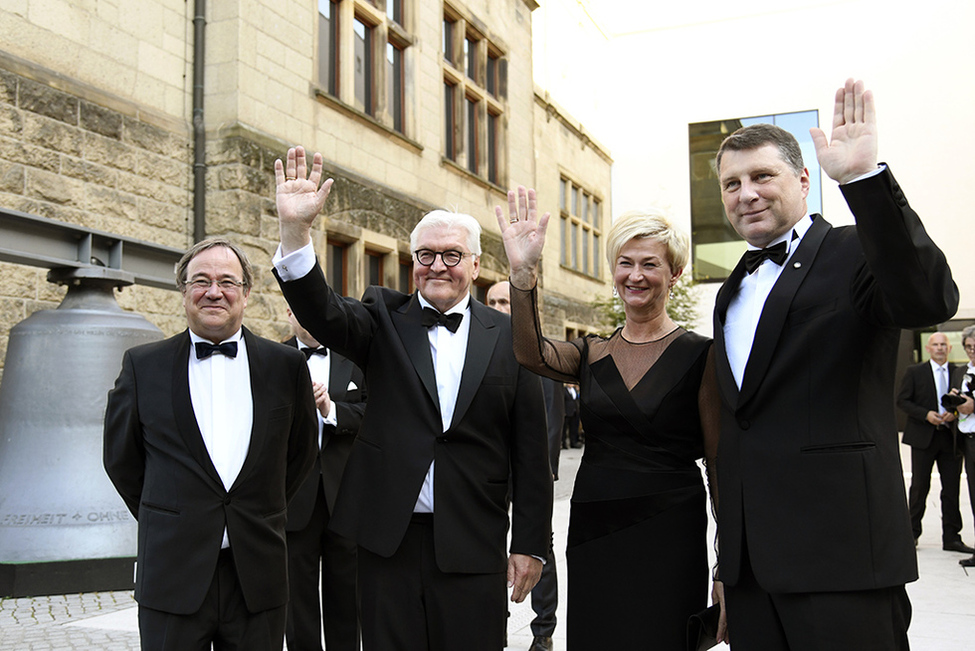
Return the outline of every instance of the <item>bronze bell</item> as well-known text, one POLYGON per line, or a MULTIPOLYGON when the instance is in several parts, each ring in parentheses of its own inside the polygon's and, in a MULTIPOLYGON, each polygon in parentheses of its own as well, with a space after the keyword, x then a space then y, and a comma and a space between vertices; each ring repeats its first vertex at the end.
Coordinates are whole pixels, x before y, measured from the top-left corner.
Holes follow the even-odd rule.
POLYGON ((124 351, 133 346, 162 339, 162 332, 139 314, 124 311, 115 300, 113 289, 133 283, 131 273, 105 268, 52 269, 47 280, 68 285, 67 294, 57 309, 38 311, 11 329, 0 391, 0 595, 13 597, 132 588, 138 527, 102 468, 102 433, 107 394, 119 372, 124 351))

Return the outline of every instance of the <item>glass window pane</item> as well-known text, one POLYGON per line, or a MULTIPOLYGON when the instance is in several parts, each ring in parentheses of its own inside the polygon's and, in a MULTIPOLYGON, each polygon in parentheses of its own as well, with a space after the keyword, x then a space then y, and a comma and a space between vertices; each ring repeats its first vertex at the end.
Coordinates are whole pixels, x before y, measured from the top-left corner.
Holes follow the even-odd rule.
POLYGON ((567 234, 568 226, 568 219, 562 217, 560 221, 560 264, 567 265, 568 258, 567 254, 568 250, 567 234))
POLYGON ((449 62, 453 63, 453 41, 454 27, 455 23, 449 19, 445 18, 443 23, 442 46, 445 60, 449 62))
POLYGON ((452 160, 456 160, 456 149, 454 140, 455 126, 454 99, 455 87, 449 83, 445 83, 444 107, 445 123, 445 154, 448 159, 452 160))
POLYGON ((383 285, 382 270, 382 258, 380 254, 371 253, 367 253, 367 277, 369 285, 383 285))
POLYGON ((373 30, 358 19, 354 19, 353 23, 354 41, 354 51, 355 65, 354 69, 355 107, 361 111, 370 115, 374 114, 372 95, 373 74, 372 69, 372 38, 373 30))
POLYGON ((393 122, 393 127, 396 131, 403 132, 403 90, 404 85, 403 66, 403 50, 388 42, 386 55, 387 63, 386 75, 387 79, 387 97, 388 109, 393 122))
POLYGON ((582 219, 584 223, 589 223, 589 195, 584 193, 582 197, 582 205, 581 207, 582 211, 582 219))
POLYGON ((589 231, 583 228, 582 237, 582 271, 587 274, 590 273, 589 256, 590 251, 589 248, 589 231))
POLYGON ((568 182, 564 179, 560 179, 559 206, 561 212, 565 212, 567 199, 566 198, 568 190, 568 182))
POLYGON ((491 95, 496 96, 497 94, 497 58, 489 55, 487 60, 486 73, 487 77, 486 82, 486 86, 487 90, 491 95))
POLYGON ((386 0, 386 14, 389 19, 401 24, 402 24, 402 7, 401 0, 386 0))
POLYGON ((470 38, 466 38, 464 44, 464 50, 466 65, 466 75, 473 80, 477 81, 477 41, 470 38))
POLYGON ((578 226, 575 224, 570 224, 570 233, 571 237, 570 248, 570 266, 574 269, 579 269, 578 260, 578 226))
POLYGON ((600 236, 596 233, 593 233, 593 276, 598 277, 600 276, 601 261, 599 245, 600 236))
POLYGON ((328 247, 328 270, 327 279, 334 291, 342 295, 347 295, 346 274, 345 275, 346 264, 346 247, 342 245, 329 242, 328 247))
POLYGON ((571 214, 574 216, 578 216, 578 196, 579 188, 573 185, 571 191, 571 214))
POLYGON ((337 67, 338 61, 337 42, 337 31, 338 15, 334 0, 319 0, 318 39, 319 63, 318 84, 331 95, 337 95, 337 67))
POLYGON ((406 293, 410 293, 412 289, 411 285, 412 281, 412 264, 410 260, 401 260, 399 266, 399 291, 406 293))
POLYGON ((467 112, 466 110, 467 120, 465 147, 467 155, 467 166, 470 171, 476 174, 478 170, 477 112, 477 103, 470 98, 466 98, 467 112))
POLYGON ((488 180, 494 183, 498 183, 498 125, 499 121, 498 116, 489 113, 488 118, 488 141, 487 145, 488 163, 488 180))

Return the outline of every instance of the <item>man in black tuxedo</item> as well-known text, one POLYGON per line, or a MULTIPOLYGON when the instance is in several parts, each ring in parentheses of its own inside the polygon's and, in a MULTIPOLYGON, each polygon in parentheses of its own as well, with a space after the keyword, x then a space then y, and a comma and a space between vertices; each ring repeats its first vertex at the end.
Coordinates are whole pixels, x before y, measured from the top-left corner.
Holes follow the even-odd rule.
POLYGON ((288 592, 285 526, 287 504, 314 463, 316 427, 312 386, 303 354, 255 335, 241 325, 252 281, 251 267, 240 247, 224 239, 210 239, 192 246, 177 265, 177 283, 181 290, 189 329, 166 340, 132 348, 124 354, 121 373, 108 397, 104 431, 104 465, 111 480, 139 524, 135 597, 139 604, 139 624, 142 648, 163 651, 245 650, 280 651, 283 645, 288 592))
POLYGON ((359 645, 356 546, 354 542, 329 530, 328 526, 346 463, 365 410, 366 390, 361 370, 346 358, 321 346, 297 321, 289 308, 288 318, 295 336, 284 343, 299 349, 306 356, 318 412, 318 463, 289 504, 287 526, 290 595, 286 633, 288 651, 321 651, 323 628, 326 651, 358 651, 359 645))
POLYGON ((728 631, 736 651, 907 649, 910 606, 904 585, 917 578, 917 565, 904 489, 892 400, 900 328, 918 328, 948 320, 956 311, 959 297, 944 255, 930 239, 886 165, 878 165, 873 94, 851 79, 836 93, 831 141, 818 129, 810 130, 822 170, 837 182, 858 224, 835 229, 820 216, 807 214, 808 175, 795 137, 772 124, 740 128, 722 143, 715 162, 728 221, 750 246, 717 295, 714 315, 715 357, 721 396, 721 434, 717 465, 718 486, 719 576, 725 587, 728 631))
POLYGON ((911 446, 911 466, 912 476, 909 494, 909 507, 915 543, 921 534, 926 501, 930 489, 932 468, 937 463, 941 480, 942 538, 943 550, 972 554, 975 550, 962 543, 960 534, 962 523, 959 501, 960 481, 962 460, 955 450, 953 424, 955 417, 954 410, 946 410, 941 403, 941 397, 949 392, 956 365, 947 361, 951 348, 946 334, 938 332, 930 334, 925 347, 930 357, 929 361, 909 367, 905 372, 896 400, 897 406, 908 415, 902 442, 911 446))
MULTIPOLYGON (((553 651, 553 637, 557 624, 556 614, 558 602, 557 568, 555 559, 554 538, 549 548, 548 560, 543 567, 539 581, 531 592, 531 606, 535 614, 530 626, 533 636, 529 651, 553 651)), ((549 459, 554 480, 558 481, 558 468, 563 430, 564 412, 564 401, 562 395, 562 383, 542 376, 541 380, 546 411, 548 431, 549 459)), ((510 316, 510 282, 502 281, 490 286, 485 297, 488 306, 510 316)))
POLYGON ((275 258, 275 271, 290 307, 315 339, 355 362, 366 373, 371 396, 347 466, 330 525, 335 532, 357 541, 363 648, 367 651, 393 649, 498 650, 504 638, 506 577, 513 601, 522 601, 537 581, 551 536, 552 478, 547 457, 544 407, 538 378, 520 368, 513 355, 510 320, 470 298, 470 287, 479 270, 480 226, 473 217, 442 211, 427 213, 410 234, 416 294, 408 295, 382 287, 368 287, 361 301, 339 296, 330 288, 314 258, 310 230, 327 197, 332 180, 321 183, 322 157, 316 152, 309 176, 304 149, 289 149, 286 164, 276 160, 277 202, 282 244, 275 258), (512 505, 510 554, 505 551, 509 501, 512 505))

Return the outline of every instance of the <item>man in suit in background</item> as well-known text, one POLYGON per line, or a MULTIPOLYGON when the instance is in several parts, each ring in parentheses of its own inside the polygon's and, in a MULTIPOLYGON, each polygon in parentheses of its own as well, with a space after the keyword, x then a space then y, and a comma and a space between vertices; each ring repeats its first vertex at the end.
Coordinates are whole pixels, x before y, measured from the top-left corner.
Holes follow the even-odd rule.
POLYGON ((331 523, 332 530, 357 542, 363 647, 366 651, 393 649, 495 651, 502 646, 506 616, 505 583, 512 588, 511 600, 523 601, 538 579, 551 537, 552 478, 547 457, 544 407, 538 378, 520 367, 513 356, 510 319, 471 299, 470 288, 479 271, 480 227, 474 217, 441 211, 428 212, 411 233, 415 295, 375 286, 367 289, 361 301, 339 296, 329 287, 315 259, 310 230, 331 188, 331 179, 321 184, 322 156, 315 153, 310 176, 303 148, 289 150, 286 164, 276 160, 277 202, 282 244, 274 258, 275 272, 290 307, 315 339, 355 362, 367 375, 371 396, 347 466, 331 523), (509 503, 512 507, 510 554, 505 551, 509 503))
POLYGON ((886 165, 878 165, 873 95, 852 79, 836 92, 831 140, 819 129, 810 130, 822 170, 837 182, 858 224, 836 228, 806 209, 809 179, 796 138, 782 129, 765 123, 743 127, 724 140, 717 155, 716 166, 726 216, 750 248, 717 294, 714 316, 715 358, 721 397, 721 433, 717 466, 718 486, 719 576, 725 587, 728 629, 735 651, 907 649, 911 608, 904 585, 918 578, 892 402, 900 329, 919 328, 949 320, 957 308, 958 292, 943 254, 931 240, 886 165))
MULTIPOLYGON (((530 625, 533 635, 533 641, 528 651, 553 651, 553 637, 557 623, 556 614, 558 602, 557 568, 555 560, 554 539, 550 545, 548 559, 542 570, 541 577, 531 592, 531 606, 536 615, 530 625)), ((542 376, 541 380, 546 409, 550 463, 554 480, 558 480, 558 468, 563 429, 564 413, 564 401, 562 395, 562 383, 542 376)), ((490 286, 486 296, 488 306, 510 316, 510 282, 502 281, 490 286)))
POLYGON ((933 466, 937 463, 941 481, 942 549, 972 554, 975 550, 962 543, 960 534, 962 523, 959 502, 960 480, 962 460, 955 450, 953 424, 955 417, 954 410, 945 410, 940 400, 951 388, 951 378, 956 365, 947 362, 951 347, 946 334, 938 332, 929 335, 925 347, 931 360, 907 368, 896 399, 897 406, 908 416, 902 441, 911 447, 911 468, 912 476, 909 494, 909 508, 915 544, 922 533, 922 521, 930 486, 933 466))
POLYGON ((141 648, 165 651, 197 651, 225 649, 279 651, 283 645, 288 591, 285 525, 287 504, 314 464, 316 427, 312 386, 303 354, 255 335, 241 325, 252 281, 251 267, 241 248, 224 239, 210 239, 192 246, 177 265, 177 283, 181 291, 189 329, 166 340, 132 348, 123 357, 122 370, 108 397, 104 433, 104 464, 108 474, 139 526, 135 597, 138 602, 141 648))
POLYGON ((289 308, 287 312, 294 336, 284 343, 305 353, 313 385, 318 417, 318 463, 289 504, 287 526, 290 595, 286 632, 287 648, 291 651, 322 651, 322 629, 327 651, 359 651, 359 639, 356 548, 355 543, 329 530, 328 526, 345 466, 365 409, 366 392, 362 371, 350 361, 320 345, 297 321, 289 308))

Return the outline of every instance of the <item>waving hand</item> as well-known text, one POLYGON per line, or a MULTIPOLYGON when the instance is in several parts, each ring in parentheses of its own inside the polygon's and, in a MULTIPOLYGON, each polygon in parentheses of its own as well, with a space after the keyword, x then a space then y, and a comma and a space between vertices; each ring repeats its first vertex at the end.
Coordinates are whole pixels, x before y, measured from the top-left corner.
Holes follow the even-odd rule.
POLYGON ((874 100, 872 92, 864 89, 864 83, 851 78, 846 81, 845 86, 836 91, 831 139, 828 141, 823 131, 817 127, 810 130, 819 162, 823 170, 841 185, 877 168, 877 136, 874 100))
POLYGON ((316 152, 313 157, 311 172, 308 175, 305 149, 299 146, 288 150, 286 164, 279 159, 274 162, 276 185, 276 204, 279 220, 282 254, 286 255, 309 244, 311 226, 323 207, 333 182, 331 177, 319 186, 322 174, 323 158, 321 154, 316 152))

